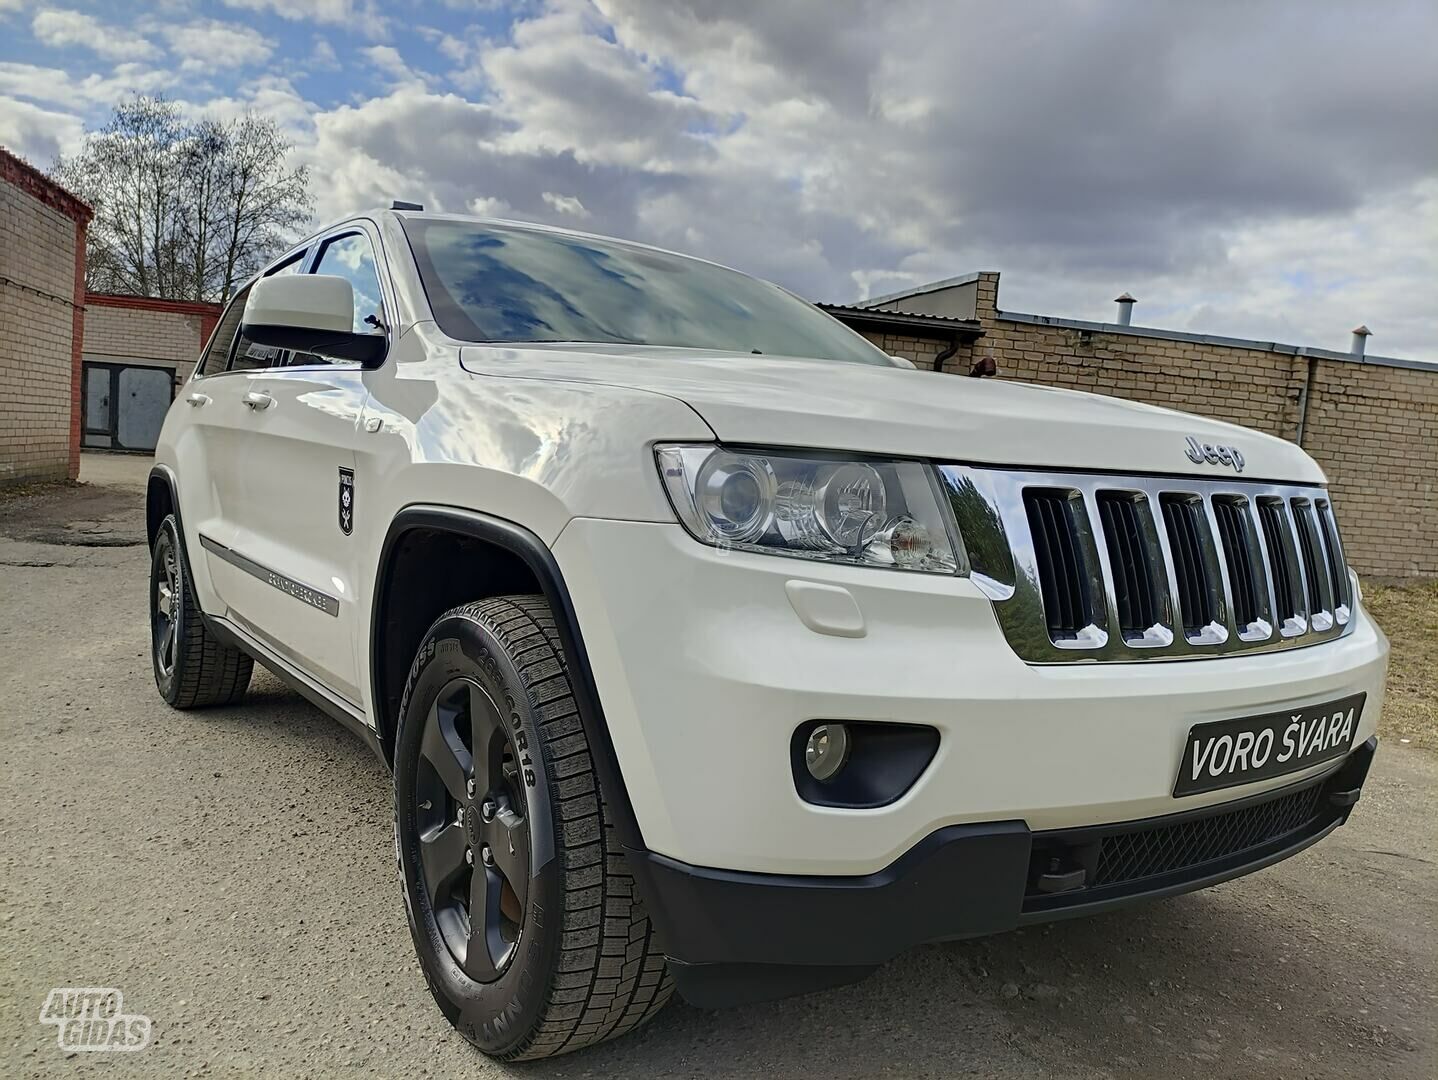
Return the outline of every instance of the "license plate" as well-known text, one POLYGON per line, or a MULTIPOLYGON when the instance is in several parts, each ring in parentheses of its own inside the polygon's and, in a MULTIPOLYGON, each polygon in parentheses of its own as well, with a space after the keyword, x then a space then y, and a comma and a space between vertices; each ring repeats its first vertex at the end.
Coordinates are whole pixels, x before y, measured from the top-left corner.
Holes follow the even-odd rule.
POLYGON ((1351 750, 1367 694, 1361 693, 1323 703, 1250 717, 1195 725, 1190 730, 1173 792, 1175 797, 1205 792, 1248 783, 1306 769, 1314 765, 1345 756, 1351 750))

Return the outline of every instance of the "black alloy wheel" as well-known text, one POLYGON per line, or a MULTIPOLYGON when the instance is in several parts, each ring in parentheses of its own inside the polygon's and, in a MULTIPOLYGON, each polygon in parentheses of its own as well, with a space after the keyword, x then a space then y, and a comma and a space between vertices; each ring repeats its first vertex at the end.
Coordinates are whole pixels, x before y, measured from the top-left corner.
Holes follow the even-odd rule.
POLYGON ((250 655, 215 638, 196 599, 176 517, 166 515, 153 538, 149 596, 153 672, 157 688, 166 702, 179 709, 238 703, 244 695, 254 666, 250 655))
POLYGON ((665 957, 640 900, 590 749, 554 614, 542 597, 515 594, 466 604, 441 614, 418 646, 400 704, 394 752, 396 850, 411 934, 429 990, 449 1022, 478 1049, 503 1060, 536 1059, 576 1050, 630 1032, 658 1012, 673 990, 665 957))
POLYGON ((474 679, 462 677, 447 682, 428 711, 419 752, 420 762, 414 793, 424 884, 445 945, 470 978, 483 984, 495 981, 515 955, 523 932, 531 871, 529 826, 514 743, 492 698, 474 679))

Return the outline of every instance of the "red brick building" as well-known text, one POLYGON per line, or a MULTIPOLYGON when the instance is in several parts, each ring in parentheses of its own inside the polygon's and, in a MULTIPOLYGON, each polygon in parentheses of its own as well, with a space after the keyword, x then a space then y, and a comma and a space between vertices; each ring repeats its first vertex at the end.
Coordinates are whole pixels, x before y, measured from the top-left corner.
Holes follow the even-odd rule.
POLYGON ((29 164, 0 148, 0 388, 0 484, 73 478, 78 474, 81 418, 80 392, 84 334, 84 281, 86 231, 93 214, 91 208, 29 164))

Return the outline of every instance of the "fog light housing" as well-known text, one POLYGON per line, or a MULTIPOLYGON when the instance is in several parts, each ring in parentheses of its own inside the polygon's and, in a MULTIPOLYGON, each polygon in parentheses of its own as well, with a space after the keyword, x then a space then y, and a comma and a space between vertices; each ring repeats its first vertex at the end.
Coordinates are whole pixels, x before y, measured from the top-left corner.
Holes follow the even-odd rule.
POLYGON ((826 782, 834 778, 847 762, 850 746, 849 734, 844 724, 828 723, 816 726, 810 733, 806 742, 804 757, 809 774, 821 782, 826 782))
POLYGON ((851 809, 871 809, 892 804, 913 786, 934 759, 940 742, 939 732, 931 726, 889 722, 814 719, 795 726, 790 741, 791 770, 796 792, 801 800, 814 805, 851 809))

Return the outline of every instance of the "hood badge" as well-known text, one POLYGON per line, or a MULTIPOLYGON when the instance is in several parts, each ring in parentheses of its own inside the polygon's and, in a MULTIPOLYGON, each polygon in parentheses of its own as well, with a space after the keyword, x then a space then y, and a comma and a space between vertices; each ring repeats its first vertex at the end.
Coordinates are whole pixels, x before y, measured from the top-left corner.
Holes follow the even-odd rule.
POLYGON ((1221 445, 1200 442, 1197 438, 1190 436, 1186 440, 1186 455, 1193 463, 1231 466, 1237 472, 1242 472, 1246 461, 1237 446, 1221 445))

